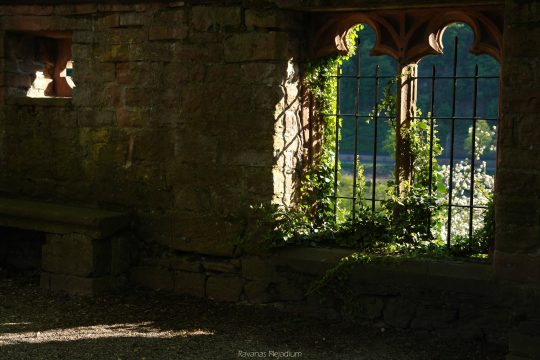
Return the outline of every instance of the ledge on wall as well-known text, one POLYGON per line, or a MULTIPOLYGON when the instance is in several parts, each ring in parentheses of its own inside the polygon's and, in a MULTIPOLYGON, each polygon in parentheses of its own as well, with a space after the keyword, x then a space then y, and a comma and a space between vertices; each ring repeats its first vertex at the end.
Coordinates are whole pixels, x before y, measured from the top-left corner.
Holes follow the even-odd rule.
POLYGON ((28 106, 58 107, 64 107, 68 106, 72 104, 72 98, 68 97, 43 97, 39 98, 25 97, 6 97, 5 104, 9 105, 28 106))
MULTIPOLYGON (((387 259, 380 257, 380 261, 360 262, 351 270, 350 281, 351 286, 361 286, 362 284, 375 282, 381 285, 394 288, 419 288, 466 293, 479 295, 496 296, 504 288, 496 281, 491 264, 476 263, 464 261, 439 260, 426 258, 395 258, 387 259)), ((295 247, 287 247, 276 251, 273 258, 274 263, 278 266, 287 268, 295 272, 321 277, 330 269, 334 267, 344 258, 353 254, 354 250, 323 248, 295 247)))

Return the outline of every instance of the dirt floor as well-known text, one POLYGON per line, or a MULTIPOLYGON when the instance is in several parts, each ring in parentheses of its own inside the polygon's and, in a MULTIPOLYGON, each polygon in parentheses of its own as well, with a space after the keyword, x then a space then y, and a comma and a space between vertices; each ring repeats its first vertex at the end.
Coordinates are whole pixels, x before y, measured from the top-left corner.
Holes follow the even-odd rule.
POLYGON ((383 330, 379 327, 329 322, 291 315, 266 307, 224 304, 170 294, 139 290, 97 298, 82 298, 44 292, 37 287, 37 277, 5 275, 0 273, 0 359, 196 359, 314 359, 378 359, 504 359, 501 350, 473 341, 448 340, 426 332, 383 330))

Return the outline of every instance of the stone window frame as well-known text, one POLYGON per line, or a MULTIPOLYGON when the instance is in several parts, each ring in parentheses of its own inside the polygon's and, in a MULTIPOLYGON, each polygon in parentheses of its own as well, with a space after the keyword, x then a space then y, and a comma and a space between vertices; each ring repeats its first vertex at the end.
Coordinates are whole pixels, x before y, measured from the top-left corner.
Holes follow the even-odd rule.
POLYGON ((442 38, 445 27, 452 23, 461 22, 468 24, 474 32, 474 41, 471 51, 474 55, 487 54, 502 62, 502 42, 504 22, 504 6, 470 6, 455 8, 448 7, 402 10, 379 10, 316 14, 312 17, 310 49, 311 56, 317 58, 337 54, 345 54, 349 51, 346 39, 347 33, 355 24, 364 23, 368 25, 376 32, 376 42, 372 51, 371 55, 388 55, 394 59, 403 67, 417 62, 422 58, 428 55, 437 55, 443 53, 442 38))
MULTIPOLYGON (((10 86, 9 80, 11 76, 17 76, 8 73, 6 68, 9 54, 9 49, 5 48, 8 44, 7 37, 11 35, 26 37, 31 40, 35 47, 41 40, 43 43, 43 47, 48 48, 49 52, 47 56, 54 59, 54 63, 48 65, 49 71, 49 75, 52 80, 46 90, 44 96, 33 97, 28 95, 23 98, 32 99, 41 98, 45 99, 72 98, 74 84, 69 82, 66 68, 68 63, 73 60, 72 51, 72 31, 27 31, 19 29, 13 30, 7 29, 0 34, 4 37, 2 50, 5 56, 3 72, 4 81, 3 85, 5 89, 10 86)), ((4 90, 4 96, 7 100, 11 100, 24 97, 11 94, 9 91, 4 90)), ((42 59, 32 59, 39 62, 42 59)), ((22 87, 15 84, 15 87, 22 87)), ((38 50, 33 49, 34 52, 38 50)))

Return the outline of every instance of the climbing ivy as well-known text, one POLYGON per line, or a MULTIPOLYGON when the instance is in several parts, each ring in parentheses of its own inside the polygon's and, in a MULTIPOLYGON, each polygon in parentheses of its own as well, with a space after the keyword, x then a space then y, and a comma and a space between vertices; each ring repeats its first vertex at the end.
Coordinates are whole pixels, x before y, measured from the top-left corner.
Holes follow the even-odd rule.
MULTIPOLYGON (((335 226, 334 217, 334 203, 332 197, 334 190, 335 176, 336 141, 339 141, 335 121, 341 127, 342 119, 334 117, 338 112, 336 101, 338 94, 338 86, 337 75, 341 64, 355 54, 356 50, 358 33, 364 25, 358 25, 349 30, 346 37, 347 46, 349 50, 348 54, 330 57, 313 62, 308 63, 306 67, 305 84, 311 93, 316 104, 315 108, 317 112, 313 115, 321 122, 322 127, 321 150, 314 160, 314 165, 305 174, 300 191, 301 197, 299 203, 304 204, 309 204, 309 212, 312 222, 320 229, 328 229, 335 226)), ((339 178, 340 171, 338 162, 337 174, 339 178)))

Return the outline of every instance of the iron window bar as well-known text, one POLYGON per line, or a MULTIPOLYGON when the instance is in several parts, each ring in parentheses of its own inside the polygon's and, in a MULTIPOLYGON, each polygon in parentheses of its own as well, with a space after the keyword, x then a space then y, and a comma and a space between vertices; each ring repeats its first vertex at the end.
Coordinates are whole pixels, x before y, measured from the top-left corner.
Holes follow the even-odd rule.
MULTIPOLYGON (((464 116, 463 117, 457 116, 453 117, 449 116, 434 116, 434 119, 441 120, 449 120, 453 119, 458 120, 474 120, 472 119, 491 121, 498 121, 498 118, 478 116, 464 116)), ((321 115, 328 117, 352 117, 357 115, 352 113, 346 113, 334 114, 322 113, 321 115)), ((378 119, 394 119, 394 117, 390 116, 381 115, 377 115, 378 119)), ((360 119, 361 118, 370 118, 370 119, 374 117, 374 115, 358 115, 360 119)), ((411 116, 410 119, 414 119, 416 120, 420 119, 424 119, 424 117, 418 116, 411 116)), ((478 78, 481 79, 481 77, 478 78)))
MULTIPOLYGON (((476 151, 477 147, 476 140, 478 121, 499 122, 499 117, 478 116, 479 80, 488 79, 499 79, 499 76, 488 75, 483 77, 479 75, 478 64, 474 65, 474 76, 463 76, 457 74, 458 62, 458 36, 454 40, 454 50, 452 62, 452 76, 442 76, 437 74, 435 64, 431 68, 431 74, 424 76, 411 76, 410 80, 428 80, 430 84, 429 111, 428 117, 416 116, 411 116, 410 119, 427 119, 429 128, 429 182, 428 187, 429 195, 433 194, 433 178, 435 137, 434 133, 436 121, 450 121, 450 153, 448 158, 437 157, 445 162, 449 161, 449 172, 446 203, 438 203, 437 207, 447 209, 446 244, 450 248, 452 239, 452 209, 468 209, 468 236, 470 241, 473 236, 475 210, 486 210, 489 206, 481 204, 475 204, 476 151), (460 121, 472 121, 471 168, 468 205, 460 204, 454 202, 456 123, 460 121), (457 116, 457 87, 458 80, 472 80, 474 84, 472 104, 472 116, 457 116), (441 80, 452 80, 451 103, 451 116, 436 116, 436 83, 441 80)), ((378 158, 378 133, 379 122, 396 118, 380 112, 379 103, 380 81, 387 79, 394 79, 395 76, 380 75, 380 65, 375 66, 374 75, 361 75, 360 62, 360 56, 357 56, 354 69, 355 75, 342 75, 342 67, 338 68, 336 75, 329 75, 337 81, 336 114, 321 114, 335 119, 336 138, 335 143, 334 213, 336 219, 340 199, 352 201, 351 215, 353 223, 356 218, 358 201, 366 201, 371 202, 371 211, 376 211, 376 204, 385 200, 377 198, 378 158), (354 122, 354 136, 350 135, 346 138, 354 137, 353 170, 353 181, 352 196, 339 195, 340 140, 342 129, 341 121, 348 121, 344 118, 351 118, 354 122), (365 197, 358 193, 359 145, 359 119, 370 119, 373 127, 373 142, 371 158, 372 172, 369 192, 371 196, 365 197), (341 86, 343 79, 355 79, 355 83, 354 112, 341 112, 341 104, 340 99, 342 91, 341 86), (360 110, 361 89, 360 84, 360 79, 372 79, 374 91, 371 113, 362 114, 360 110)), ((431 218, 428 225, 431 229, 431 218)))

